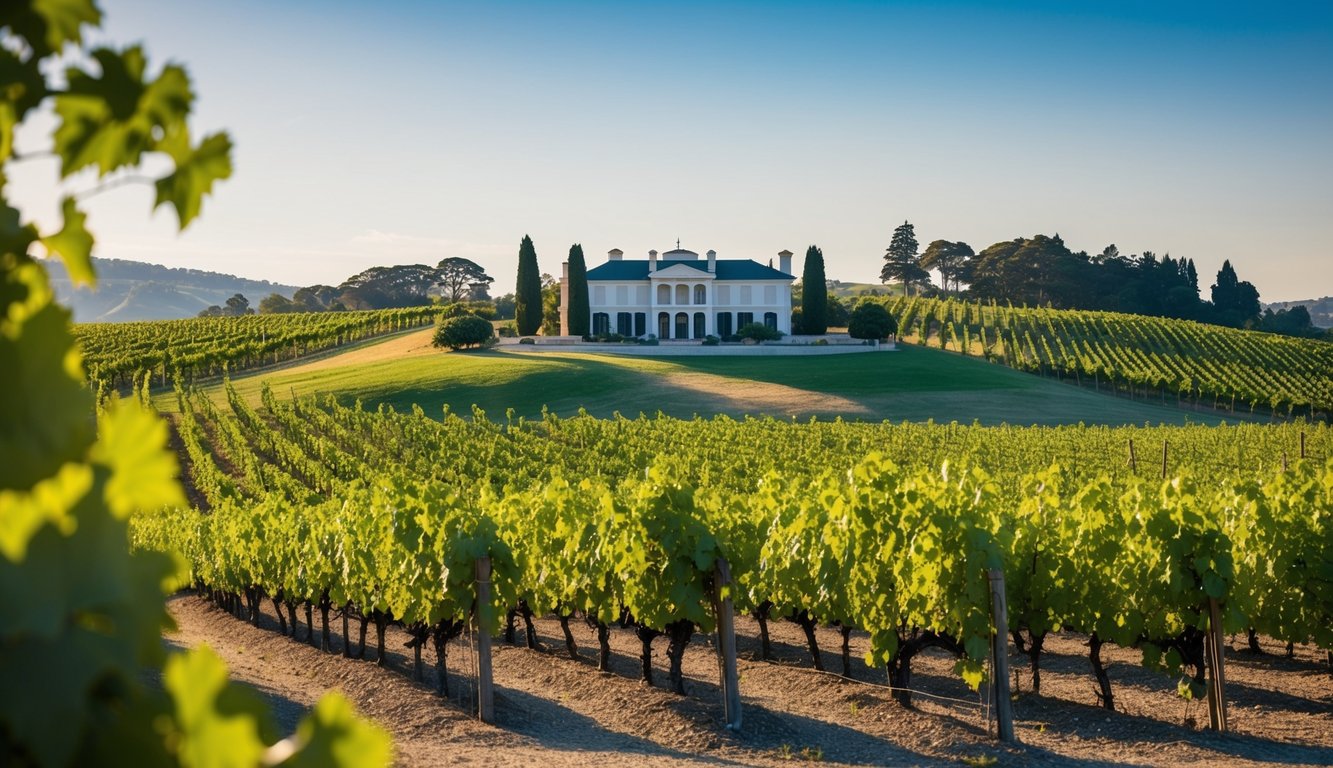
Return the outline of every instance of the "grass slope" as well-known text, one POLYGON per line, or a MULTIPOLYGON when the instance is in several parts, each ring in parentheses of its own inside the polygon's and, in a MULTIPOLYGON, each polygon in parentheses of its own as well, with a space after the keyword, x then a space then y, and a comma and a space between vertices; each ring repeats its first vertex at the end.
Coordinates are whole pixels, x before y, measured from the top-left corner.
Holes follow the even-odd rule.
MULTIPOLYGON (((842 417, 851 419, 1028 424, 1118 424, 1218 422, 1222 419, 1152 403, 1108 396, 947 352, 913 347, 877 354, 813 357, 770 357, 644 358, 578 353, 515 354, 499 352, 441 353, 417 342, 395 357, 376 353, 374 345, 309 366, 237 379, 236 387, 255 403, 263 380, 281 395, 332 394, 345 403, 360 399, 369 409, 385 403, 403 411, 419 404, 428 414, 439 414, 444 406, 466 413, 474 404, 498 420, 511 407, 518 416, 537 417, 544 406, 563 416, 583 408, 597 416, 665 413, 677 417, 760 414, 784 417, 842 417)), ((160 407, 174 406, 163 398, 160 407)))

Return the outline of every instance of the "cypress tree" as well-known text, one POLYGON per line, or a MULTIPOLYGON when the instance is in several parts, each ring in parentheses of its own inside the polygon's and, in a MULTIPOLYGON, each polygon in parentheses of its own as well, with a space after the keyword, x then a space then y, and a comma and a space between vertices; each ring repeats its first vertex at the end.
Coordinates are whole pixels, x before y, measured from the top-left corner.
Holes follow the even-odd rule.
POLYGON ((802 326, 805 334, 815 335, 827 333, 828 315, 827 286, 822 251, 816 246, 812 245, 808 247, 803 266, 801 307, 802 313, 802 326))
POLYGON ((515 317, 518 333, 523 336, 534 335, 542 325, 543 315, 541 280, 534 244, 529 236, 525 234, 520 246, 515 296, 516 302, 515 317))
POLYGON ((587 336, 591 334, 590 317, 589 290, 587 280, 587 273, 584 255, 580 244, 573 244, 569 252, 569 286, 568 297, 570 304, 567 309, 569 326, 568 333, 574 336, 587 336))

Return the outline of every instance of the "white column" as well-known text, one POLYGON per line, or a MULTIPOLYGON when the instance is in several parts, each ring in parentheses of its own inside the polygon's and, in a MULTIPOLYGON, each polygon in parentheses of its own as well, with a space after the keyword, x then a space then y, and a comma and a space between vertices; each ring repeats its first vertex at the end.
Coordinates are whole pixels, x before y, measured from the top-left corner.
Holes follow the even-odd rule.
POLYGON ((653 284, 653 280, 649 279, 649 300, 645 330, 646 334, 651 334, 655 335, 658 333, 657 320, 656 291, 657 286, 653 284))
POLYGON ((787 291, 782 292, 780 286, 779 293, 783 295, 780 304, 778 324, 779 329, 788 335, 792 333, 791 322, 792 306, 790 284, 789 282, 787 286, 787 291))
POLYGON ((706 333, 709 335, 717 335, 716 320, 716 313, 714 309, 715 299, 714 293, 715 289, 714 285, 710 282, 704 284, 706 300, 705 306, 706 320, 706 333))

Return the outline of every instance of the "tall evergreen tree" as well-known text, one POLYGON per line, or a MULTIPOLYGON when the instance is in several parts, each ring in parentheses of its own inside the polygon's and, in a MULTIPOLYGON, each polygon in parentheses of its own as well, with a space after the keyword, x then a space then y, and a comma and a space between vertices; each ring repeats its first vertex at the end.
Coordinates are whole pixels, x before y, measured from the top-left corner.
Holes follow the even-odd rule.
POLYGON ((903 284, 905 294, 911 285, 921 283, 929 279, 929 273, 919 264, 919 245, 914 233, 914 227, 906 220, 903 225, 896 228, 884 258, 885 263, 881 272, 881 282, 897 280, 903 284))
POLYGON ((1217 274, 1216 282, 1211 288, 1211 295, 1217 322, 1234 327, 1241 327, 1258 322, 1261 307, 1257 288, 1247 281, 1240 281, 1228 259, 1217 274))
POLYGON ((569 266, 569 284, 568 299, 571 305, 567 308, 569 325, 568 334, 575 336, 586 336, 591 334, 589 293, 586 264, 581 244, 575 244, 570 247, 568 262, 569 266))
POLYGON ((526 233, 521 242, 518 262, 515 317, 518 334, 526 336, 535 334, 542 325, 543 314, 541 278, 534 244, 526 233))
POLYGON ((828 323, 828 300, 824 261, 821 250, 815 244, 807 248, 803 267, 801 308, 802 312, 802 326, 804 333, 814 335, 827 333, 828 323))
POLYGON ((1225 260, 1216 277, 1216 282, 1211 287, 1211 298, 1215 308, 1219 311, 1227 311, 1234 307, 1237 302, 1239 279, 1229 260, 1225 260))

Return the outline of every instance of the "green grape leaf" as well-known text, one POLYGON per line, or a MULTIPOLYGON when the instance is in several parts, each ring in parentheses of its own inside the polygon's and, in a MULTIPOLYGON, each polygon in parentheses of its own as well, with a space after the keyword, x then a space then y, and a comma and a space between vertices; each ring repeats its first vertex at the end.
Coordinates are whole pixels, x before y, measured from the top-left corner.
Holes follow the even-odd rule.
POLYGON ((143 78, 148 64, 141 48, 133 46, 120 53, 103 47, 91 53, 101 71, 98 78, 76 67, 67 70, 68 90, 55 98, 55 111, 60 121, 54 135, 54 150, 61 160, 61 175, 65 177, 94 164, 103 176, 119 168, 138 164, 143 153, 154 148, 157 139, 177 130, 182 131, 193 100, 188 76, 181 67, 168 64, 154 81, 146 83, 143 78))
POLYGON ((81 28, 83 24, 97 25, 101 24, 101 13, 92 0, 34 0, 30 3, 24 2, 6 3, 0 11, 0 27, 8 27, 16 34, 26 40, 36 54, 33 58, 44 58, 53 53, 58 53, 66 42, 82 43, 81 28))
POLYGON ((985 677, 985 667, 983 662, 970 659, 959 659, 955 665, 955 672, 960 675, 966 684, 974 690, 978 690, 985 677))
POLYGON ((62 201, 62 211, 64 219, 64 226, 58 233, 41 238, 41 242, 51 253, 59 255, 63 260, 73 284, 89 286, 95 284, 95 274, 91 259, 92 246, 94 241, 92 236, 85 227, 86 215, 78 209, 76 202, 71 196, 62 201))
POLYGON ((279 764, 288 768, 317 768, 336 765, 345 768, 375 768, 389 765, 393 758, 392 742, 387 732, 372 722, 358 718, 352 704, 337 692, 327 694, 317 703, 314 709, 300 724, 291 740, 297 749, 293 755, 279 764))
POLYGON ((15 128, 29 110, 37 106, 47 94, 47 87, 39 67, 39 58, 30 56, 25 62, 13 51, 0 48, 0 158, 9 158, 13 151, 13 136, 15 128))
MULTIPOLYGON (((11 207, 0 195, 0 254, 9 261, 0 264, 7 271, 13 268, 20 261, 25 259, 30 245, 39 238, 36 228, 31 224, 21 224, 20 211, 11 207)), ((10 285, 0 283, 0 307, 6 307, 27 297, 30 291, 10 285)), ((6 180, 0 167, 0 189, 6 180)), ((5 283, 11 282, 15 279, 6 273, 5 283)))
POLYGON ((67 42, 82 43, 81 26, 85 24, 97 26, 101 24, 101 13, 92 0, 34 0, 33 9, 45 19, 47 27, 47 43, 54 52, 67 42))
POLYGON ((0 555, 20 564, 25 558, 29 541, 41 526, 48 522, 53 523, 64 536, 72 533, 77 523, 68 511, 92 488, 93 474, 88 466, 79 464, 67 464, 55 475, 37 484, 28 492, 9 490, 0 491, 0 555))
POLYGON ((7 311, 0 318, 0 386, 0 489, 25 489, 56 472, 62 464, 82 458, 92 440, 91 418, 92 396, 83 384, 80 357, 69 331, 69 312, 55 304, 41 265, 0 252, 0 300, 7 311))
POLYGON ((86 633, 68 633, 54 640, 29 636, 13 640, 6 639, 6 652, 0 656, 0 679, 4 680, 5 696, 0 696, 0 721, 5 725, 7 746, 17 744, 37 758, 38 765, 69 765, 78 744, 78 738, 87 726, 89 704, 84 693, 94 687, 107 662, 105 649, 92 642, 86 633))
POLYGON ((196 148, 190 148, 188 134, 183 128, 171 133, 159 144, 176 162, 176 171, 156 182, 157 195, 154 208, 170 202, 177 212, 180 229, 184 230, 199 213, 204 196, 210 194, 215 181, 228 179, 232 173, 231 154, 232 142, 226 133, 216 133, 204 138, 196 148))
POLYGON ((180 730, 177 750, 181 764, 192 768, 237 767, 258 765, 266 749, 259 726, 264 710, 256 695, 237 686, 229 686, 225 664, 208 646, 202 645, 189 652, 170 656, 163 671, 163 685, 174 702, 176 725, 180 730))
POLYGON ((112 472, 106 486, 106 498, 111 511, 123 519, 139 511, 157 510, 166 507, 184 507, 186 503, 178 478, 179 467, 175 454, 166 449, 168 433, 165 421, 151 413, 127 402, 115 401, 104 413, 99 422, 99 439, 90 455, 93 460, 110 468, 112 472))

